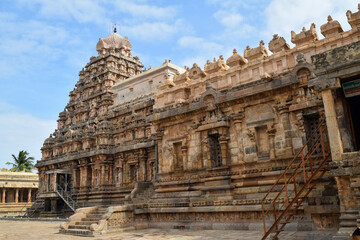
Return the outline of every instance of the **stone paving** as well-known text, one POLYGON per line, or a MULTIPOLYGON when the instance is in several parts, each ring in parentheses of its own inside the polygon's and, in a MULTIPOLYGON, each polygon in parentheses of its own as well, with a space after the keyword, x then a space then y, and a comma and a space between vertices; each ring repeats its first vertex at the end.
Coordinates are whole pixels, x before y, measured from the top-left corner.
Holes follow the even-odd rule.
MULTIPOLYGON (((59 222, 22 221, 8 221, 0 220, 0 240, 81 240, 121 240, 157 240, 161 239, 168 240, 254 240, 261 239, 263 233, 259 231, 246 231, 224 230, 210 230, 196 231, 168 229, 167 230, 159 229, 149 229, 127 232, 110 234, 96 237, 81 237, 59 234, 59 222)), ((294 240, 309 240, 313 239, 320 240, 327 240, 332 233, 330 232, 284 232, 279 239, 294 240)))

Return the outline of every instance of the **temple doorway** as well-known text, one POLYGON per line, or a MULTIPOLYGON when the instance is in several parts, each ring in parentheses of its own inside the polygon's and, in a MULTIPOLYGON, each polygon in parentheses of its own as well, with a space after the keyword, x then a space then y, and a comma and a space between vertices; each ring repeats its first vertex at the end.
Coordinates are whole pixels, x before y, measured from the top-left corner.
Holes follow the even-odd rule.
POLYGON ((352 140, 354 147, 355 152, 360 150, 360 112, 359 108, 360 104, 360 75, 358 75, 353 77, 342 80, 342 88, 345 98, 346 107, 348 118, 350 125, 350 129, 352 140))
POLYGON ((359 96, 351 97, 346 99, 348 104, 350 119, 352 134, 355 150, 358 151, 360 150, 360 112, 359 108, 360 104, 360 94, 359 96))

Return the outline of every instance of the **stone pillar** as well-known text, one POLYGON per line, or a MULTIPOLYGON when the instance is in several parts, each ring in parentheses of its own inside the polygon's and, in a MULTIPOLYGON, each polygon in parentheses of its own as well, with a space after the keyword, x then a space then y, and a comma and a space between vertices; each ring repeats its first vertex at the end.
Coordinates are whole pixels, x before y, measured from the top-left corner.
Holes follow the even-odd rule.
POLYGON ((43 190, 43 180, 44 182, 43 172, 39 170, 38 174, 39 178, 39 183, 38 188, 39 192, 42 192, 43 190))
POLYGON ((65 174, 65 191, 68 191, 68 174, 65 174))
POLYGON ((31 193, 32 189, 28 189, 28 203, 32 202, 31 201, 31 197, 32 191, 31 193))
POLYGON ((109 165, 105 165, 105 184, 109 184, 110 176, 110 170, 109 165))
MULTIPOLYGON (((155 136, 156 136, 157 152, 156 164, 156 168, 159 173, 163 171, 162 169, 163 159, 163 150, 162 144, 163 132, 157 132, 155 136)), ((127 169, 125 169, 123 170, 127 171, 127 169)), ((128 172, 124 172, 126 173, 128 172)))
POLYGON ((276 159, 275 152, 275 134, 276 130, 275 128, 271 128, 267 130, 269 140, 270 144, 270 160, 274 160, 276 159))
POLYGON ((141 155, 140 158, 140 163, 138 177, 138 181, 143 182, 147 181, 146 180, 146 162, 147 158, 146 155, 141 155))
POLYGON ((339 218, 339 229, 337 233, 333 238, 333 240, 345 240, 352 239, 348 236, 357 228, 357 218, 358 212, 357 207, 357 203, 356 199, 353 194, 350 187, 350 176, 338 176, 334 178, 337 182, 338 194, 340 201, 340 212, 341 216, 339 218))
POLYGON ((2 203, 6 203, 6 189, 2 189, 2 203))
POLYGON ((96 178, 97 178, 96 174, 96 170, 95 165, 90 166, 92 167, 92 179, 91 183, 93 187, 96 185, 96 178))
POLYGON ((188 169, 187 168, 187 159, 188 147, 186 145, 182 145, 181 147, 182 155, 183 160, 182 158, 183 171, 184 170, 188 169))
POLYGON ((101 179, 100 183, 102 186, 105 182, 105 166, 103 165, 101 165, 101 179))
MULTIPOLYGON (((350 178, 349 173, 344 172, 340 174, 335 174, 335 178, 337 183, 338 193, 340 201, 340 208, 339 229, 337 233, 333 238, 335 240, 345 240, 350 239, 350 235, 354 230, 357 226, 356 222, 357 216, 357 205, 355 197, 351 191, 350 184, 350 178)), ((332 161, 337 162, 342 162, 342 158, 343 150, 341 137, 336 114, 335 104, 331 89, 326 89, 322 91, 322 96, 325 112, 327 128, 331 153, 332 161)))
POLYGON ((284 154, 289 157, 293 155, 292 149, 292 145, 291 128, 289 116, 289 104, 280 104, 276 106, 280 114, 280 121, 283 128, 284 136, 284 154))
POLYGON ((112 165, 110 165, 108 166, 109 172, 109 178, 108 182, 109 184, 113 184, 113 181, 114 169, 112 165))
POLYGON ((76 174, 77 176, 76 172, 77 172, 76 166, 73 166, 72 171, 72 176, 73 186, 74 188, 78 187, 76 181, 77 177, 76 174))
POLYGON ((19 201, 19 189, 15 189, 15 203, 18 203, 19 201))
MULTIPOLYGON (((196 156, 195 157, 196 163, 199 163, 200 163, 198 167, 201 168, 206 167, 202 158, 202 143, 201 132, 199 131, 195 131, 196 127, 196 126, 194 123, 191 127, 193 128, 195 133, 194 132, 195 138, 195 151, 191 151, 191 152, 195 152, 196 156)), ((189 157, 189 161, 192 162, 194 158, 194 157, 190 155, 189 157)), ((191 168, 194 168, 194 164, 191 164, 191 168)), ((195 164, 197 165, 199 164, 195 164)))
POLYGON ((122 164, 121 172, 122 171, 121 177, 122 177, 121 181, 122 185, 124 183, 126 183, 126 165, 123 161, 121 164, 122 164))
POLYGON ((101 177, 101 166, 99 166, 97 173, 97 177, 96 175, 97 179, 97 185, 99 186, 100 185, 102 180, 101 177))
POLYGON ((242 122, 244 118, 244 113, 241 112, 233 116, 235 128, 236 130, 237 139, 239 152, 238 157, 239 155, 239 163, 243 163, 244 161, 244 150, 242 132, 242 122))
POLYGON ((334 161, 338 161, 342 159, 342 155, 343 151, 341 137, 337 119, 335 107, 334 100, 331 89, 327 89, 322 91, 322 97, 324 105, 326 120, 327 127, 329 138, 331 153, 333 162, 334 161))
POLYGON ((227 155, 228 151, 228 140, 230 139, 224 136, 220 136, 222 137, 219 137, 219 143, 221 148, 222 164, 223 166, 227 166, 228 164, 228 156, 227 158, 228 154, 227 155))
POLYGON ((211 155, 211 149, 209 139, 207 132, 196 132, 200 134, 201 138, 200 137, 201 145, 201 149, 200 153, 202 153, 202 166, 206 168, 212 168, 211 155))
POLYGON ((119 168, 117 168, 117 172, 118 182, 117 182, 120 186, 123 182, 123 168, 121 167, 119 168))
POLYGON ((53 191, 55 192, 57 188, 57 175, 55 171, 53 174, 53 191))
POLYGON ((46 192, 50 191, 49 190, 50 176, 49 174, 46 174, 46 192))
POLYGON ((87 166, 81 166, 80 177, 81 175, 80 180, 81 178, 80 186, 82 187, 86 187, 87 185, 87 166))

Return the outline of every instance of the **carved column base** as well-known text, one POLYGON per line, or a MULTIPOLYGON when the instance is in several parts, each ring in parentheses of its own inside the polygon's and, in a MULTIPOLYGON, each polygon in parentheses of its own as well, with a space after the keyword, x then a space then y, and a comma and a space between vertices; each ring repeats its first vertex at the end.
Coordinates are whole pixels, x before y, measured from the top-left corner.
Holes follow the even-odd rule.
POLYGON ((337 233, 333 238, 333 240, 345 240, 352 239, 351 235, 355 230, 357 227, 357 219, 358 211, 354 210, 346 210, 343 212, 341 212, 341 215, 339 219, 340 221, 339 225, 339 229, 337 233))

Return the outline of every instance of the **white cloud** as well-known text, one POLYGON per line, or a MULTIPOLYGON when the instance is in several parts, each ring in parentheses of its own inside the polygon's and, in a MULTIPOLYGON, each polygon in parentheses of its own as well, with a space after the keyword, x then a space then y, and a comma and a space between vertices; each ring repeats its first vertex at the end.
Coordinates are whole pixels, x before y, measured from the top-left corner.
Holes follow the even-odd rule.
POLYGON ((137 18, 143 18, 154 19, 158 20, 171 19, 175 17, 177 13, 177 10, 175 6, 171 6, 161 7, 144 3, 144 1, 137 3, 134 1, 120 0, 122 1, 114 1, 113 3, 115 8, 114 11, 129 14, 137 18))
MULTIPOLYGON (((206 3, 215 5, 219 5, 224 8, 231 8, 243 5, 247 2, 246 1, 238 0, 206 0, 206 3)), ((255 0, 251 0, 253 1, 255 0)))
POLYGON ((228 11, 222 10, 218 10, 214 15, 215 19, 216 19, 222 23, 225 27, 229 28, 233 28, 238 27, 243 20, 243 16, 238 13, 234 10, 228 11))
POLYGON ((185 37, 181 37, 178 41, 179 46, 183 48, 193 49, 194 50, 202 52, 218 52, 223 50, 223 46, 217 43, 210 41, 207 40, 203 38, 191 36, 183 36, 185 37))
POLYGON ((239 41, 252 39, 253 40, 254 40, 254 36, 257 37, 259 36, 259 29, 256 28, 251 25, 247 24, 241 24, 241 26, 234 28, 225 28, 222 32, 217 35, 212 36, 215 40, 222 41, 226 39, 227 46, 228 45, 238 45, 239 41))
POLYGON ((129 25, 122 28, 125 33, 130 36, 144 41, 149 41, 158 40, 162 41, 167 40, 177 34, 192 33, 192 28, 188 23, 181 19, 177 19, 174 23, 158 22, 146 22, 136 25, 129 25))
POLYGON ((52 25, 48 23, 37 20, 23 20, 15 15, 0 12, 0 34, 1 38, 0 51, 2 54, 0 61, 0 69, 2 73, 0 80, 8 78, 17 72, 38 73, 38 69, 47 70, 53 62, 60 59, 74 59, 78 53, 86 47, 88 43, 78 39, 84 38, 84 32, 78 32, 74 34, 64 27, 60 26, 52 25))
MULTIPOLYGON (((236 46, 245 39, 248 40, 258 35, 258 29, 253 26, 250 20, 252 15, 256 13, 253 12, 255 6, 259 7, 264 4, 257 3, 262 0, 253 0, 254 4, 252 5, 245 1, 239 0, 207 0, 206 2, 211 5, 215 5, 219 8, 213 15, 216 21, 223 26, 222 31, 217 32, 216 34, 212 34, 211 38, 213 41, 220 42, 224 45, 226 49, 231 49, 236 46)), ((257 20, 259 20, 262 15, 261 14, 257 20)))
POLYGON ((192 51, 191 57, 188 57, 181 61, 182 66, 183 65, 190 66, 190 67, 195 63, 196 63, 202 68, 205 63, 207 59, 212 59, 211 60, 216 56, 222 55, 224 50, 224 46, 215 42, 198 37, 192 36, 184 36, 179 39, 178 42, 179 47, 183 49, 190 50, 192 51))
POLYGON ((56 121, 52 120, 46 120, 38 118, 29 114, 20 113, 16 108, 3 102, 0 102, 0 168, 4 167, 9 168, 9 166, 4 164, 9 161, 12 162, 11 154, 17 155, 18 151, 25 150, 38 161, 41 157, 40 149, 43 145, 43 141, 53 132, 56 127, 56 121))
MULTIPOLYGON (((345 14, 348 9, 351 9, 355 11, 357 6, 353 0, 343 0, 340 4, 338 0, 295 0, 291 1, 283 0, 273 0, 265 10, 266 24, 267 22, 265 34, 271 37, 271 36, 276 33, 282 36, 286 37, 287 41, 290 42, 290 33, 292 29, 296 32, 299 33, 304 25, 308 30, 311 23, 315 23, 317 28, 319 29, 321 25, 327 22, 327 17, 330 13, 334 20, 338 20, 345 30, 349 28, 345 14)), ((320 31, 318 29, 318 35, 321 35, 320 31)))
POLYGON ((44 17, 51 19, 57 18, 60 19, 72 20, 73 19, 81 23, 94 22, 98 24, 105 24, 111 21, 107 17, 107 12, 103 5, 102 6, 102 1, 92 0, 73 0, 75 1, 61 0, 52 1, 46 0, 34 0, 30 1, 24 0, 18 0, 18 4, 21 6, 25 5, 31 8, 39 7, 39 14, 44 17))
POLYGON ((92 22, 101 25, 106 25, 115 20, 114 18, 121 17, 121 21, 127 21, 130 16, 132 21, 140 22, 143 19, 162 20, 169 19, 174 19, 177 14, 177 6, 168 6, 162 7, 147 3, 147 1, 135 0, 131 1, 123 0, 75 0, 71 1, 67 0, 59 0, 55 1, 43 0, 34 0, 30 1, 22 0, 17 0, 18 6, 26 6, 30 8, 39 8, 38 12, 40 16, 50 19, 74 20, 80 23, 87 23, 92 22))

